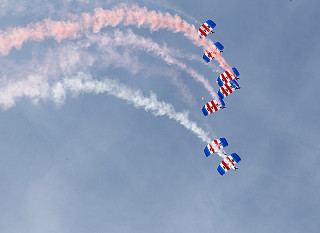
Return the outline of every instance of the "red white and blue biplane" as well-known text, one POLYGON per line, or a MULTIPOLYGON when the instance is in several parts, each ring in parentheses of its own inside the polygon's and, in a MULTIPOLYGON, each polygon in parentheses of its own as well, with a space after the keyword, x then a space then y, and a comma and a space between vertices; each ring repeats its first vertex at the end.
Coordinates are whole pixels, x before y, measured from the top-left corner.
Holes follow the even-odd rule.
POLYGON ((223 175, 228 171, 230 170, 230 168, 234 170, 239 169, 234 165, 241 161, 241 158, 235 153, 234 153, 223 159, 223 160, 220 164, 217 169, 220 174, 223 175))
POLYGON ((198 33, 200 37, 200 38, 204 38, 209 34, 214 33, 213 30, 216 25, 212 20, 210 20, 206 21, 198 30, 198 33))
POLYGON ((206 51, 203 56, 203 58, 207 63, 211 61, 215 56, 220 55, 221 52, 223 51, 224 47, 220 42, 218 42, 214 43, 214 44, 216 48, 213 47, 207 50, 206 51))
POLYGON ((218 102, 218 100, 213 100, 205 104, 202 109, 203 114, 206 116, 213 113, 214 112, 219 111, 217 110, 225 108, 225 104, 223 100, 221 99, 220 98, 218 102))
POLYGON ((219 91, 218 92, 218 96, 222 99, 223 99, 232 93, 237 89, 240 89, 240 87, 238 83, 237 84, 236 80, 231 80, 231 81, 227 83, 220 87, 219 91))
POLYGON ((220 87, 224 85, 232 80, 236 80, 240 79, 237 77, 240 75, 237 69, 236 68, 232 68, 232 70, 233 72, 226 71, 221 74, 218 78, 216 82, 217 82, 220 87))
POLYGON ((225 147, 228 146, 228 143, 226 139, 224 138, 220 138, 215 140, 210 143, 205 147, 204 152, 206 156, 207 157, 216 152, 219 150, 220 150, 225 147))

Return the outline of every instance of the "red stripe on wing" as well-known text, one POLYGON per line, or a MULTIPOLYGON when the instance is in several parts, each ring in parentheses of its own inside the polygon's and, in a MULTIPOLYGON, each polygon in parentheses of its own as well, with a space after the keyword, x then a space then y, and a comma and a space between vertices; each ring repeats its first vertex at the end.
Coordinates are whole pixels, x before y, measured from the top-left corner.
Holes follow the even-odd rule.
POLYGON ((208 102, 206 105, 209 110, 210 114, 213 113, 213 112, 208 102))
POLYGON ((210 30, 204 23, 202 26, 208 33, 210 30))
POLYGON ((230 169, 228 165, 223 161, 221 163, 225 166, 228 171, 230 169))
POLYGON ((228 71, 225 72, 229 78, 229 81, 233 80, 232 79, 232 77, 228 71))
POLYGON ((230 158, 228 156, 227 158, 231 163, 234 167, 234 164, 230 158))
POLYGON ((199 30, 206 38, 207 34, 200 28, 199 29, 199 30))
POLYGON ((229 85, 227 85, 229 84, 225 85, 229 92, 232 93, 233 92, 229 85))
POLYGON ((218 144, 217 140, 214 140, 215 143, 218 149, 221 149, 219 143, 218 144))
POLYGON ((225 84, 226 83, 228 82, 228 81, 225 76, 223 72, 221 75, 221 76, 225 84))
POLYGON ((218 111, 218 109, 213 100, 212 99, 211 103, 213 107, 215 110, 216 111, 218 111))
POLYGON ((228 94, 224 88, 225 87, 221 87, 221 89, 225 95, 226 96, 228 96, 228 94))
POLYGON ((209 145, 212 151, 213 154, 215 151, 209 142, 209 145))

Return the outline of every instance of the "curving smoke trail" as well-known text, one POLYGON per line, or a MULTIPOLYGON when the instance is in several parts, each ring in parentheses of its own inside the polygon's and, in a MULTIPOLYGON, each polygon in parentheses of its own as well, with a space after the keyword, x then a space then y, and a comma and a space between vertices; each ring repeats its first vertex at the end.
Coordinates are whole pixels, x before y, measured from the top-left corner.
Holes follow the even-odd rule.
MULTIPOLYGON (((26 85, 32 85, 31 80, 38 79, 42 76, 43 80, 54 79, 62 74, 66 75, 70 75, 77 70, 84 70, 88 67, 92 66, 99 61, 101 63, 113 63, 127 67, 131 67, 131 70, 135 70, 138 68, 133 68, 133 63, 125 62, 122 64, 115 63, 121 55, 117 53, 116 47, 127 47, 126 51, 130 51, 134 49, 138 49, 150 53, 163 60, 168 64, 177 67, 187 73, 196 80, 202 83, 209 92, 213 98, 217 98, 216 94, 206 78, 195 70, 173 57, 175 55, 181 52, 166 47, 165 45, 161 46, 150 38, 146 38, 136 35, 130 30, 123 32, 116 29, 114 33, 102 33, 98 35, 86 34, 87 38, 82 40, 70 47, 60 48, 53 53, 49 51, 45 58, 40 61, 27 62, 24 66, 11 64, 1 64, 0 67, 5 77, 7 73, 8 77, 0 79, 0 104, 7 108, 13 106, 15 102, 20 96, 23 90, 22 79, 26 79, 26 85), (94 44, 98 45, 96 50, 102 52, 102 54, 92 53, 87 53, 83 51, 94 44), (8 65, 12 67, 6 72, 8 65), (21 81, 16 82, 18 78, 21 81), (15 70, 16 72, 11 72, 15 70)), ((194 101, 192 96, 181 80, 177 80, 173 75, 171 78, 179 88, 183 95, 190 104, 194 101)), ((125 57, 130 59, 127 54, 125 57)))
POLYGON ((150 112, 155 116, 161 116, 165 115, 172 119, 173 119, 193 133, 204 142, 212 141, 206 132, 196 125, 198 124, 188 119, 188 112, 177 112, 172 105, 162 101, 158 101, 156 94, 150 92, 150 97, 145 97, 140 90, 134 90, 123 84, 118 83, 118 81, 110 79, 98 80, 93 80, 91 76, 80 73, 78 75, 72 78, 67 78, 58 83, 53 87, 51 96, 56 103, 59 104, 63 103, 68 93, 69 95, 76 96, 83 93, 91 93, 98 94, 105 93, 126 101, 128 103, 133 104, 137 108, 143 108, 145 111, 150 112))
MULTIPOLYGON (((137 108, 143 108, 145 111, 150 112, 155 116, 162 116, 166 115, 169 119, 172 119, 182 125, 188 130, 193 133, 204 142, 208 143, 212 141, 208 133, 199 127, 196 122, 191 121, 188 116, 188 112, 177 112, 171 104, 158 100, 156 94, 150 92, 150 97, 144 96, 140 90, 134 90, 123 84, 121 84, 116 80, 111 79, 97 80, 92 79, 91 76, 83 73, 78 73, 78 75, 74 77, 65 79, 55 85, 50 91, 48 95, 58 105, 63 104, 68 94, 72 96, 77 96, 84 93, 90 93, 99 94, 106 93, 115 97, 126 101, 127 103, 132 104, 137 108)), ((219 156, 225 159, 226 155, 224 149, 219 149, 214 145, 212 145, 219 156)))
MULTIPOLYGON (((97 35, 86 34, 87 38, 82 39, 75 43, 70 42, 44 50, 40 55, 38 51, 34 53, 31 59, 20 61, 18 65, 16 62, 6 58, 0 58, 0 68, 1 72, 0 81, 0 105, 3 109, 7 109, 15 105, 18 100, 24 97, 30 97, 34 99, 32 95, 37 95, 37 91, 31 91, 31 87, 38 84, 41 80, 47 81, 51 84, 66 76, 71 76, 79 72, 88 72, 93 69, 96 71, 112 66, 125 69, 132 74, 151 72, 151 70, 146 71, 147 67, 143 66, 132 53, 135 50, 141 50, 161 59, 166 56, 178 62, 173 56, 179 54, 183 54, 178 50, 174 50, 165 46, 161 46, 149 38, 146 38, 136 35, 130 30, 123 32, 116 30, 113 32, 108 32, 97 35), (125 51, 119 49, 124 47, 125 51), (127 38, 128 44, 125 43, 127 38)), ((189 104, 193 104, 195 100, 189 89, 179 77, 174 73, 161 67, 161 72, 163 77, 167 76, 179 90, 183 97, 182 100, 189 104)), ((176 67, 176 64, 170 64, 176 67)))
MULTIPOLYGON (((64 39, 68 38, 75 39, 91 31, 97 33, 104 27, 110 26, 115 27, 121 23, 124 25, 134 25, 138 27, 145 27, 153 31, 165 28, 174 32, 183 32, 185 36, 193 41, 193 43, 206 49, 213 46, 212 41, 205 39, 200 39, 194 26, 190 25, 179 17, 153 11, 149 12, 146 8, 140 8, 136 6, 129 7, 123 4, 111 10, 95 9, 94 14, 84 13, 80 16, 72 16, 69 21, 54 21, 47 19, 43 21, 28 25, 24 28, 10 28, 5 31, 0 31, 0 54, 7 55, 13 47, 20 48, 26 42, 32 40, 41 41, 47 38, 53 38, 59 42, 64 39)), ((39 76, 31 75, 26 79, 12 82, 7 80, 5 88, 1 88, 0 102, 6 107, 14 106, 16 98, 28 96, 36 102, 40 100, 52 99, 58 104, 62 104, 68 94, 74 95, 82 93, 107 93, 121 99, 125 100, 138 108, 143 108, 156 116, 166 115, 171 119, 173 119, 195 134, 199 138, 205 142, 210 142, 211 140, 206 132, 197 126, 195 122, 189 120, 188 113, 176 112, 173 105, 158 101, 156 95, 151 93, 150 97, 146 97, 142 95, 141 91, 135 91, 113 80, 106 79, 102 81, 94 80, 80 73, 77 77, 60 81, 53 87, 39 76)), ((189 67, 169 55, 168 51, 156 44, 149 44, 148 39, 140 40, 142 38, 136 37, 129 41, 130 43, 140 47, 159 56, 169 64, 173 64, 184 70, 197 80, 203 83, 211 95, 215 97, 215 93, 205 78, 189 67)), ((220 61, 220 66, 226 69, 231 69, 221 56, 220 52, 216 49, 216 60, 220 61)))
MULTIPOLYGON (((126 101, 127 103, 132 104, 137 108, 143 108, 145 111, 150 112, 155 116, 166 116, 182 125, 188 130, 193 133, 204 142, 208 143, 212 141, 208 133, 198 126, 196 122, 191 121, 188 116, 188 112, 177 112, 171 104, 157 100, 156 94, 150 92, 150 97, 145 97, 140 90, 134 90, 119 82, 111 79, 97 80, 92 79, 91 76, 81 72, 71 78, 66 78, 58 82, 52 86, 50 86, 49 82, 45 81, 39 76, 30 76, 24 80, 9 83, 5 88, 1 90, 0 101, 6 107, 11 107, 14 103, 15 98, 20 97, 27 97, 33 100, 34 104, 40 101, 53 100, 59 107, 63 104, 68 95, 75 97, 81 94, 90 93, 99 94, 106 93, 115 97, 126 101)), ((219 150, 215 145, 212 145, 219 156, 225 159, 225 151, 222 149, 219 150)), ((218 136, 212 135, 216 138, 218 136)))
POLYGON ((189 24, 178 16, 177 15, 173 16, 168 13, 162 14, 164 13, 153 11, 148 11, 146 7, 141 8, 136 5, 128 6, 126 4, 122 4, 110 10, 106 10, 99 8, 94 9, 94 14, 84 13, 80 16, 72 15, 68 21, 53 21, 49 19, 27 25, 26 27, 22 27, 10 28, 5 31, 0 31, 0 53, 3 55, 7 55, 13 47, 19 49, 27 41, 35 40, 36 41, 41 41, 47 38, 53 38, 59 42, 64 39, 75 39, 92 29, 93 33, 98 33, 102 28, 110 26, 114 27, 122 23, 125 26, 131 25, 148 28, 152 31, 155 31, 161 29, 166 29, 175 32, 183 32, 184 36, 191 40, 198 46, 202 46, 205 50, 209 48, 213 49, 214 54, 221 67, 230 71, 230 67, 222 57, 220 52, 213 44, 213 42, 207 39, 200 39, 194 26, 189 24))
POLYGON ((91 45, 93 43, 98 43, 100 47, 108 45, 120 46, 125 47, 136 48, 141 49, 150 53, 152 53, 163 60, 169 65, 173 65, 186 72, 197 81, 203 84, 205 88, 210 94, 214 99, 219 99, 215 91, 206 78, 195 70, 184 63, 179 61, 172 56, 173 51, 167 48, 160 45, 149 38, 142 37, 135 34, 130 30, 128 30, 124 33, 116 29, 112 39, 105 33, 93 36, 88 36, 91 45))
POLYGON ((162 101, 158 101, 157 97, 154 93, 150 92, 150 97, 145 97, 140 90, 134 90, 119 82, 111 79, 97 80, 92 79, 91 76, 83 73, 78 73, 75 77, 63 79, 52 86, 47 82, 36 76, 31 76, 27 79, 9 84, 5 89, 7 93, 2 93, 0 96, 0 102, 6 102, 8 106, 13 104, 14 98, 10 99, 5 97, 12 96, 12 92, 15 92, 14 97, 30 97, 34 102, 38 102, 41 100, 53 100, 58 106, 63 104, 67 96, 67 95, 76 96, 83 93, 89 93, 100 94, 105 93, 126 101, 128 103, 132 104, 137 108, 143 108, 145 111, 150 112, 155 116, 161 116, 165 115, 172 119, 173 119, 193 133, 204 142, 210 142, 211 140, 207 133, 194 122, 188 119, 188 112, 177 112, 172 105, 162 101))

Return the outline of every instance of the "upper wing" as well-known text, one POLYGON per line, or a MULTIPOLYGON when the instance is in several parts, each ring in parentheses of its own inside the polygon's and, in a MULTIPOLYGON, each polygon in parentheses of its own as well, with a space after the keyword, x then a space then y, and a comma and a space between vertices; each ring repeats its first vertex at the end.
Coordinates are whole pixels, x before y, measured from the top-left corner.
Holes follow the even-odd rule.
POLYGON ((213 30, 216 25, 212 20, 209 20, 201 26, 198 30, 198 35, 199 33, 200 38, 205 38, 208 34, 213 32, 213 30))
POLYGON ((236 169, 235 164, 236 164, 241 161, 241 158, 235 153, 233 153, 225 158, 220 164, 217 169, 218 172, 222 175, 224 175, 228 170, 229 172, 230 168, 234 169, 234 170, 236 169))
POLYGON ((216 151, 221 149, 229 145, 228 144, 228 143, 226 139, 224 138, 220 138, 215 140, 210 143, 205 147, 204 152, 207 157, 213 153, 217 152, 216 151))
POLYGON ((237 69, 236 68, 232 68, 232 70, 233 72, 226 71, 221 74, 218 78, 216 82, 217 82, 220 87, 229 82, 232 80, 236 80, 239 78, 236 78, 240 75, 237 69))
POLYGON ((231 80, 231 81, 227 83, 220 87, 219 91, 218 92, 218 96, 222 99, 223 99, 235 91, 235 90, 240 88, 239 84, 235 81, 237 80, 231 80))
POLYGON ((224 47, 220 42, 216 42, 215 44, 214 42, 215 48, 213 47, 207 50, 206 51, 203 56, 203 58, 207 63, 211 61, 215 56, 219 55, 219 51, 223 51, 224 47))
POLYGON ((217 111, 221 108, 224 108, 225 106, 224 100, 220 99, 220 104, 217 100, 213 100, 205 104, 202 109, 203 114, 206 116, 213 113, 213 112, 217 111))
POLYGON ((238 89, 240 89, 240 87, 237 81, 235 80, 231 80, 229 83, 231 84, 233 88, 238 89))
POLYGON ((209 49, 210 50, 205 50, 207 51, 203 54, 203 58, 207 63, 211 61, 214 57, 214 53, 209 49))

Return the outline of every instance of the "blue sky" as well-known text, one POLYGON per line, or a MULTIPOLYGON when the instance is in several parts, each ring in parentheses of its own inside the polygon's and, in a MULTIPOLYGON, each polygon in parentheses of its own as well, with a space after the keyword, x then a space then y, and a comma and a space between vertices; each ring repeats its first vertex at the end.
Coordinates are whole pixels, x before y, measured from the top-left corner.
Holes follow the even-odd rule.
POLYGON ((151 33, 148 29, 120 26, 106 29, 95 35, 89 33, 76 40, 64 40, 60 43, 50 39, 41 42, 31 41, 24 44, 20 50, 12 49, 7 56, 0 55, 1 90, 9 83, 44 78, 52 85, 64 79, 77 76, 80 72, 97 80, 112 79, 147 96, 152 92, 157 95, 157 99, 173 105, 177 112, 189 111, 189 118, 213 136, 226 137, 230 145, 225 149, 227 153, 237 153, 242 159, 236 172, 231 171, 221 178, 216 169, 222 159, 216 155, 206 158, 202 150, 207 145, 179 123, 165 116, 156 116, 107 93, 67 95, 63 104, 58 105, 49 98, 16 98, 13 106, 1 109, 0 122, 0 169, 1 195, 0 232, 77 232, 81 233, 102 232, 185 232, 318 232, 320 177, 318 168, 319 100, 317 70, 320 58, 318 1, 313 0, 306 3, 299 1, 227 1, 177 1, 173 3, 161 1, 22 1, 16 0, 0 2, 0 30, 4 31, 11 27, 23 27, 30 23, 47 18, 58 20, 67 19, 68 13, 79 14, 93 11, 97 6, 108 10, 122 2, 136 3, 149 9, 179 15, 191 24, 212 19, 217 25, 211 40, 221 42, 225 47, 223 55, 229 65, 237 67, 241 75, 239 82, 241 88, 226 99, 227 108, 207 117, 202 116, 201 108, 205 102, 211 100, 209 93, 185 71, 166 63, 158 56, 144 49, 107 43, 100 47, 93 39, 111 38, 116 33, 135 34, 174 51, 174 57, 207 78, 217 92, 216 78, 222 70, 216 61, 207 66, 201 59, 203 51, 180 33, 161 30, 151 33))

